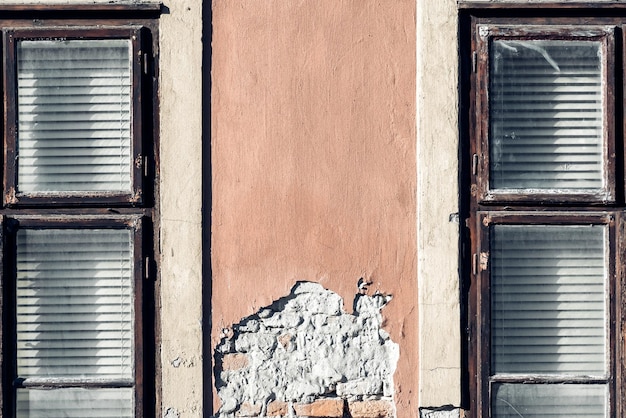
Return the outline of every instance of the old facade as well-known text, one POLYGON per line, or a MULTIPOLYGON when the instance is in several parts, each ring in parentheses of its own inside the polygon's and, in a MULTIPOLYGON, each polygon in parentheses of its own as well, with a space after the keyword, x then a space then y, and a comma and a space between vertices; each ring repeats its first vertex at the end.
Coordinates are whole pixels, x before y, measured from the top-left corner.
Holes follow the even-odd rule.
MULTIPOLYGON (((400 418, 508 415, 491 404, 492 387, 530 383, 587 385, 598 391, 600 416, 619 417, 623 355, 619 283, 621 250, 615 233, 623 198, 622 115, 623 19, 626 9, 620 2, 539 2, 428 0, 358 1, 146 0, 14 0, 0 2, 0 29, 3 33, 5 168, 3 194, 4 250, 2 361, 2 407, 8 416, 18 409, 35 417, 35 404, 49 401, 39 393, 68 393, 65 406, 85 401, 78 392, 126 393, 132 414, 170 418, 282 416, 400 418), (574 219, 554 223, 578 226, 592 224, 606 229, 606 256, 600 255, 600 325, 603 365, 596 374, 519 374, 513 377, 490 371, 491 326, 488 283, 491 263, 484 238, 477 239, 482 224, 544 224, 574 214, 574 219), (491 102, 483 90, 497 91, 488 81, 492 36, 507 48, 530 40, 583 43, 597 44, 599 106, 599 187, 562 193, 557 185, 529 202, 516 195, 488 201, 502 191, 485 186, 491 149, 489 125, 481 131, 479 105, 491 102), (112 41, 130 75, 123 91, 128 138, 128 187, 98 192, 32 191, 22 176, 30 110, 21 107, 21 63, 38 58, 21 52, 41 42, 96 45, 102 40, 112 41), (38 371, 43 351, 22 349, 22 320, 39 332, 44 318, 40 305, 49 300, 38 293, 31 319, 22 319, 20 285, 27 276, 19 231, 62 230, 100 237, 102 231, 123 231, 135 238, 125 248, 131 286, 128 308, 132 330, 129 371, 113 375, 38 371), (521 201, 519 219, 503 214, 521 201), (519 26, 529 28, 522 36, 504 31, 519 26), (536 222, 534 209, 550 215, 536 222), (24 372, 31 355, 35 371, 24 372)), ((39 78, 32 89, 40 107, 43 95, 39 78)), ((42 235, 39 245, 66 245, 42 235)), ((100 327, 98 312, 87 311, 96 318, 90 327, 100 327)), ((84 63, 80 55, 70 55, 68 62, 84 63)), ((525 196, 532 187, 519 186, 525 196)))

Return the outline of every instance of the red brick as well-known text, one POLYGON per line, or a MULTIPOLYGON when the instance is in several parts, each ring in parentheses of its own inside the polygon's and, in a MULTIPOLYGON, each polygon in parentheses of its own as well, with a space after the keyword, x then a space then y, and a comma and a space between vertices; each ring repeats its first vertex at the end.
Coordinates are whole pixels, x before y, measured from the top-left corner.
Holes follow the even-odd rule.
POLYGON ((233 353, 231 354, 225 354, 222 359, 222 370, 226 371, 233 370, 238 370, 248 366, 249 362, 247 355, 239 353, 233 353))
POLYGON ((267 405, 266 416, 272 417, 279 416, 288 416, 289 407, 287 402, 276 401, 272 401, 267 405))
POLYGON ((362 401, 348 402, 349 410, 352 418, 390 418, 394 417, 394 407, 392 401, 378 400, 374 400, 370 401, 362 401))
POLYGON ((261 405, 253 404, 251 404, 246 402, 242 404, 241 403, 239 410, 234 414, 238 417, 256 417, 260 415, 261 409, 261 405))
POLYGON ((337 398, 335 399, 320 399, 308 404, 295 404, 294 407, 296 415, 301 416, 321 418, 328 418, 343 417, 343 407, 344 403, 343 399, 337 398))
POLYGON ((288 333, 286 333, 278 337, 278 341, 282 346, 285 350, 289 349, 289 348, 291 344, 292 335, 288 333))

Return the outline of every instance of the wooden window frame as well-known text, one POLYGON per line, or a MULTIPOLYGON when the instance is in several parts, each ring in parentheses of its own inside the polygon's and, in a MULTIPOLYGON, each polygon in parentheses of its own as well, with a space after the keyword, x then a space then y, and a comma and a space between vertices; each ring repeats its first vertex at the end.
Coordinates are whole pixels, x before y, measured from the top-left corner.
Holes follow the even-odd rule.
POLYGON ((5 30, 3 34, 4 52, 4 98, 5 108, 4 141, 4 203, 10 207, 49 205, 51 201, 62 205, 85 206, 109 205, 114 206, 134 206, 141 205, 143 201, 143 182, 147 156, 143 152, 143 127, 142 104, 146 101, 142 98, 145 61, 145 54, 149 54, 148 46, 143 40, 142 34, 147 30, 143 27, 127 26, 119 27, 61 28, 57 27, 43 28, 26 28, 5 30), (17 160, 18 156, 17 119, 16 107, 9 105, 17 102, 17 81, 16 77, 17 65, 16 46, 19 41, 26 40, 49 40, 47 39, 84 40, 117 39, 130 40, 132 47, 131 79, 132 85, 131 111, 131 190, 127 193, 103 192, 67 192, 23 193, 19 191, 17 160))
MULTIPOLYGON (((158 18, 162 10, 161 3, 139 4, 116 4, 102 5, 16 5, 0 6, 0 31, 3 35, 0 50, 4 58, 0 72, 3 101, 0 108, 4 116, 4 139, 0 143, 4 148, 0 155, 3 175, 0 205, 0 248, 0 338, 0 416, 15 417, 15 385, 46 388, 57 387, 100 387, 104 384, 98 379, 58 382, 42 380, 16 380, 15 311, 12 304, 15 299, 14 278, 15 255, 14 244, 15 228, 101 228, 132 229, 134 236, 135 329, 134 342, 134 417, 153 416, 157 413, 159 372, 156 363, 156 338, 155 300, 158 291, 157 240, 158 211, 157 202, 159 177, 158 162, 158 18), (15 75, 15 39, 47 39, 56 37, 66 39, 131 39, 133 57, 132 128, 133 165, 131 181, 132 192, 127 194, 111 193, 34 193, 26 194, 12 193, 16 186, 15 141, 16 111, 12 106, 16 88, 13 82, 15 75)), ((110 387, 129 382, 111 382, 104 385, 110 387)))
POLYGON ((476 114, 483 115, 476 120, 474 137, 479 139, 471 142, 474 147, 473 156, 473 169, 476 173, 477 180, 478 200, 482 203, 570 203, 574 204, 585 203, 605 204, 616 202, 615 183, 615 125, 614 116, 611 110, 615 108, 613 92, 614 84, 615 26, 594 26, 546 25, 542 26, 526 25, 485 25, 476 26, 476 37, 477 71, 475 92, 476 114), (594 192, 565 190, 495 189, 490 186, 490 109, 489 105, 490 85, 490 46, 494 40, 520 40, 542 39, 549 40, 575 40, 600 41, 603 49, 602 76, 604 81, 602 91, 603 99, 603 136, 602 140, 603 174, 603 188, 594 192))
MULTIPOLYGON (((520 222, 533 223, 575 224, 579 222, 606 223, 609 228, 611 254, 609 280, 609 349, 611 353, 607 379, 609 387, 610 418, 626 418, 626 308, 621 306, 626 303, 626 41, 626 3, 557 2, 518 3, 517 2, 462 2, 458 3, 460 38, 460 127, 461 131, 460 182, 463 192, 460 199, 461 218, 466 220, 460 227, 462 267, 462 332, 467 342, 464 346, 462 405, 468 418, 489 418, 491 401, 489 397, 489 313, 488 272, 481 271, 481 247, 487 238, 484 224, 520 222), (611 105, 605 108, 605 135, 611 133, 605 140, 605 166, 607 190, 594 194, 574 193, 565 194, 545 193, 494 193, 489 190, 488 173, 488 107, 488 97, 484 90, 488 82, 486 49, 476 29, 480 26, 495 28, 530 28, 534 31, 545 29, 554 34, 554 28, 597 28, 614 27, 615 37, 606 45, 614 50, 613 62, 605 65, 610 85, 603 88, 611 105)), ((482 259, 488 266, 489 258, 486 254, 482 259)))
POLYGON ((16 390, 24 388, 37 389, 86 388, 134 388, 135 416, 140 416, 144 408, 143 401, 144 397, 143 388, 145 364, 144 349, 144 285, 146 273, 144 247, 144 223, 146 219, 139 215, 121 216, 86 216, 72 215, 61 217, 29 215, 18 215, 5 218, 3 224, 3 237, 1 250, 4 257, 2 282, 4 310, 3 325, 3 337, 4 356, 11 358, 12 362, 5 362, 2 393, 7 410, 14 411, 16 390), (15 345, 16 301, 15 289, 16 281, 16 238, 17 230, 66 229, 71 230, 92 229, 104 230, 108 229, 129 230, 132 236, 133 266, 133 324, 134 328, 133 347, 133 379, 102 379, 22 378, 18 375, 16 362, 17 349, 15 345))
POLYGON ((470 297, 470 312, 475 318, 471 334, 475 336, 471 351, 476 360, 474 364, 474 372, 477 377, 472 392, 476 394, 476 417, 491 417, 491 386, 498 383, 539 384, 607 384, 609 391, 608 403, 610 410, 610 416, 615 416, 616 400, 622 399, 618 394, 616 383, 618 356, 622 353, 616 343, 620 331, 619 326, 620 322, 616 320, 621 300, 618 295, 622 294, 616 272, 616 263, 611 261, 618 258, 617 240, 618 226, 624 224, 624 216, 618 213, 608 212, 552 212, 521 211, 515 212, 493 211, 478 211, 476 217, 476 231, 477 238, 474 242, 473 253, 477 255, 472 264, 472 273, 475 278, 475 291, 470 297), (608 240, 606 247, 607 270, 606 275, 607 280, 606 311, 606 344, 607 368, 605 377, 588 377, 564 375, 518 374, 496 374, 491 371, 491 348, 490 251, 490 240, 491 228, 496 225, 547 225, 551 226, 566 225, 605 225, 608 229, 608 240))

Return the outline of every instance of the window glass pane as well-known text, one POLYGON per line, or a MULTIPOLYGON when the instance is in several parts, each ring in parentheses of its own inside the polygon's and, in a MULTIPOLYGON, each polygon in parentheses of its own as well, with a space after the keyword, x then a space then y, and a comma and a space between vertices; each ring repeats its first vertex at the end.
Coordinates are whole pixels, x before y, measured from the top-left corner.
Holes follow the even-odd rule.
POLYGON ((17 364, 19 377, 94 378, 133 378, 133 303, 131 234, 129 230, 63 229, 33 230, 23 229, 17 233, 17 364))
POLYGON ((605 243, 606 225, 571 226, 521 225, 495 225, 492 232, 491 255, 491 295, 492 373, 591 375, 604 376, 607 370, 606 359, 606 275, 605 243))
POLYGON ((129 418, 134 417, 133 408, 133 389, 127 388, 105 389, 83 389, 74 388, 70 389, 43 390, 17 389, 17 418, 44 418, 53 417, 86 418, 92 417, 105 418, 129 418))
POLYGON ((569 418, 573 417, 588 418, 601 418, 608 416, 607 409, 607 403, 608 393, 606 385, 589 384, 591 385, 575 384, 559 385, 537 384, 494 384, 492 391, 492 418, 535 418, 558 417, 569 418))
POLYGON ((490 187, 497 189, 566 189, 575 191, 600 189, 604 186, 603 175, 603 147, 602 74, 601 43, 593 41, 555 40, 496 40, 491 44, 490 85, 490 187))
POLYGON ((23 193, 36 192, 131 192, 131 59, 130 40, 46 40, 24 41, 17 44, 18 66, 18 191, 23 193))

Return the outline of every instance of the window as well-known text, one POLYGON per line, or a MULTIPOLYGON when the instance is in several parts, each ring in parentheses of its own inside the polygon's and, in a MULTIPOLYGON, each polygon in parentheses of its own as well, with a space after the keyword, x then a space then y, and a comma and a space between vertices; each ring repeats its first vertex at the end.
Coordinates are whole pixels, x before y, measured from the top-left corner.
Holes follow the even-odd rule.
POLYGON ((469 406, 473 417, 625 417, 624 377, 625 370, 623 293, 626 288, 626 226, 624 126, 624 73, 626 20, 623 7, 619 12, 596 10, 591 17, 583 16, 583 5, 558 15, 557 9, 538 8, 518 18, 510 5, 511 18, 502 9, 467 14, 470 39, 466 46, 471 53, 467 73, 469 114, 466 153, 468 233, 467 280, 469 406))
POLYGON ((141 30, 137 28, 122 29, 77 30, 68 34, 67 30, 9 30, 5 32, 5 59, 8 64, 6 70, 5 101, 17 104, 6 111, 5 147, 7 160, 18 163, 5 165, 5 204, 48 202, 52 196, 57 201, 84 205, 92 202, 123 203, 141 203, 142 159, 141 113, 140 98, 142 75, 141 30))
POLYGON ((483 76, 479 81, 484 97, 477 101, 478 111, 486 116, 477 120, 482 140, 477 151, 484 175, 480 179, 480 201, 523 202, 535 203, 541 201, 575 202, 584 199, 591 201, 615 201, 614 144, 612 122, 613 108, 613 81, 615 29, 611 27, 570 28, 521 26, 485 26, 478 27, 480 63, 483 76))
POLYGON ((2 204, 0 211, 1 248, 2 386, 0 399, 1 415, 9 417, 134 417, 154 415, 153 317, 153 249, 155 130, 153 107, 156 69, 152 54, 156 28, 152 19, 64 20, 0 20, 2 36, 4 117, 2 204))

